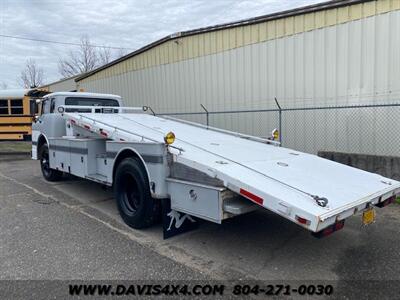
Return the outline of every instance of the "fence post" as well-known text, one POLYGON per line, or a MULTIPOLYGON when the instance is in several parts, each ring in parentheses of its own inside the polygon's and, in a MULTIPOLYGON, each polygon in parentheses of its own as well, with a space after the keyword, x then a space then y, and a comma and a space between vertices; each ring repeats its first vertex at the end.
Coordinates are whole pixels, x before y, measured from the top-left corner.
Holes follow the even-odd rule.
POLYGON ((282 109, 276 97, 275 98, 274 97, 275 101, 275 102, 279 110, 279 141, 282 147, 282 109))
POLYGON ((209 112, 203 104, 200 104, 203 109, 206 113, 206 122, 208 128, 209 125, 209 112))

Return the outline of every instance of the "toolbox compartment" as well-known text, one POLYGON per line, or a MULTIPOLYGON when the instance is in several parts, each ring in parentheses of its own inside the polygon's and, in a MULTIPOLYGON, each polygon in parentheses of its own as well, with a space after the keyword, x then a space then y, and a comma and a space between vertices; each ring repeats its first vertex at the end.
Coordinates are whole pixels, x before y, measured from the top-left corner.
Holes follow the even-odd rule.
POLYGON ((217 223, 221 223, 225 219, 255 210, 259 207, 240 196, 224 187, 218 187, 192 182, 170 178, 167 179, 169 193, 171 200, 171 208, 203 219, 217 223))
POLYGON ((54 138, 49 140, 50 167, 55 169, 81 177, 88 177, 98 174, 97 159, 98 156, 105 153, 105 141, 102 139, 88 139, 66 138, 54 138))

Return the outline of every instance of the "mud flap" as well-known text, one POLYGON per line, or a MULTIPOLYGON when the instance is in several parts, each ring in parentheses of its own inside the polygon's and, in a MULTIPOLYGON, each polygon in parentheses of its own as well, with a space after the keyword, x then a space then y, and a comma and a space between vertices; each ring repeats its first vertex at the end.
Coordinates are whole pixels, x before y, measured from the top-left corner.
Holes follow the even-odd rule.
POLYGON ((171 209, 171 203, 169 199, 164 199, 162 202, 162 211, 163 233, 163 238, 167 239, 172 237, 198 228, 199 226, 199 220, 196 218, 187 214, 182 213, 171 209))

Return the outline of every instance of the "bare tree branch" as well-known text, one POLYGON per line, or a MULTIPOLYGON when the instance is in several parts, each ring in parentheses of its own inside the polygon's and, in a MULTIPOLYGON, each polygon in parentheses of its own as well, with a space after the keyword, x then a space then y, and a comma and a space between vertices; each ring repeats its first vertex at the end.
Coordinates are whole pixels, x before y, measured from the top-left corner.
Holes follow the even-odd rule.
POLYGON ((70 51, 68 57, 60 60, 59 65, 59 70, 60 74, 64 77, 68 77, 82 73, 84 73, 92 70, 98 66, 98 54, 93 46, 91 46, 89 38, 86 35, 81 38, 79 50, 75 51, 70 51))
POLYGON ((119 49, 114 55, 109 48, 97 48, 92 46, 90 39, 86 36, 81 36, 80 46, 78 50, 69 52, 67 57, 60 59, 58 66, 60 74, 64 77, 70 77, 79 74, 83 73, 88 72, 98 67, 106 64, 110 62, 115 58, 115 59, 125 55, 127 50, 119 49))
POLYGON ((32 59, 27 59, 25 67, 23 71, 22 70, 18 81, 21 86, 25 88, 29 88, 41 86, 43 83, 43 78, 44 74, 43 69, 37 66, 36 61, 32 59))
POLYGON ((100 48, 98 51, 98 60, 99 65, 104 65, 110 62, 111 60, 111 52, 109 48, 100 48))

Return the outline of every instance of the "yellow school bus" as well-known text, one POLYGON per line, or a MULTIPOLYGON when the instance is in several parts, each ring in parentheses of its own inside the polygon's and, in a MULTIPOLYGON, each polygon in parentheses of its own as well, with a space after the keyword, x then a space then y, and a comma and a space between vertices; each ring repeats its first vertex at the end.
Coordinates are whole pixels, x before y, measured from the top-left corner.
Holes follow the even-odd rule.
POLYGON ((41 89, 15 89, 11 90, 0 90, 0 140, 31 140, 31 131, 32 119, 37 112, 36 98, 37 99, 49 93, 45 90, 41 89))

